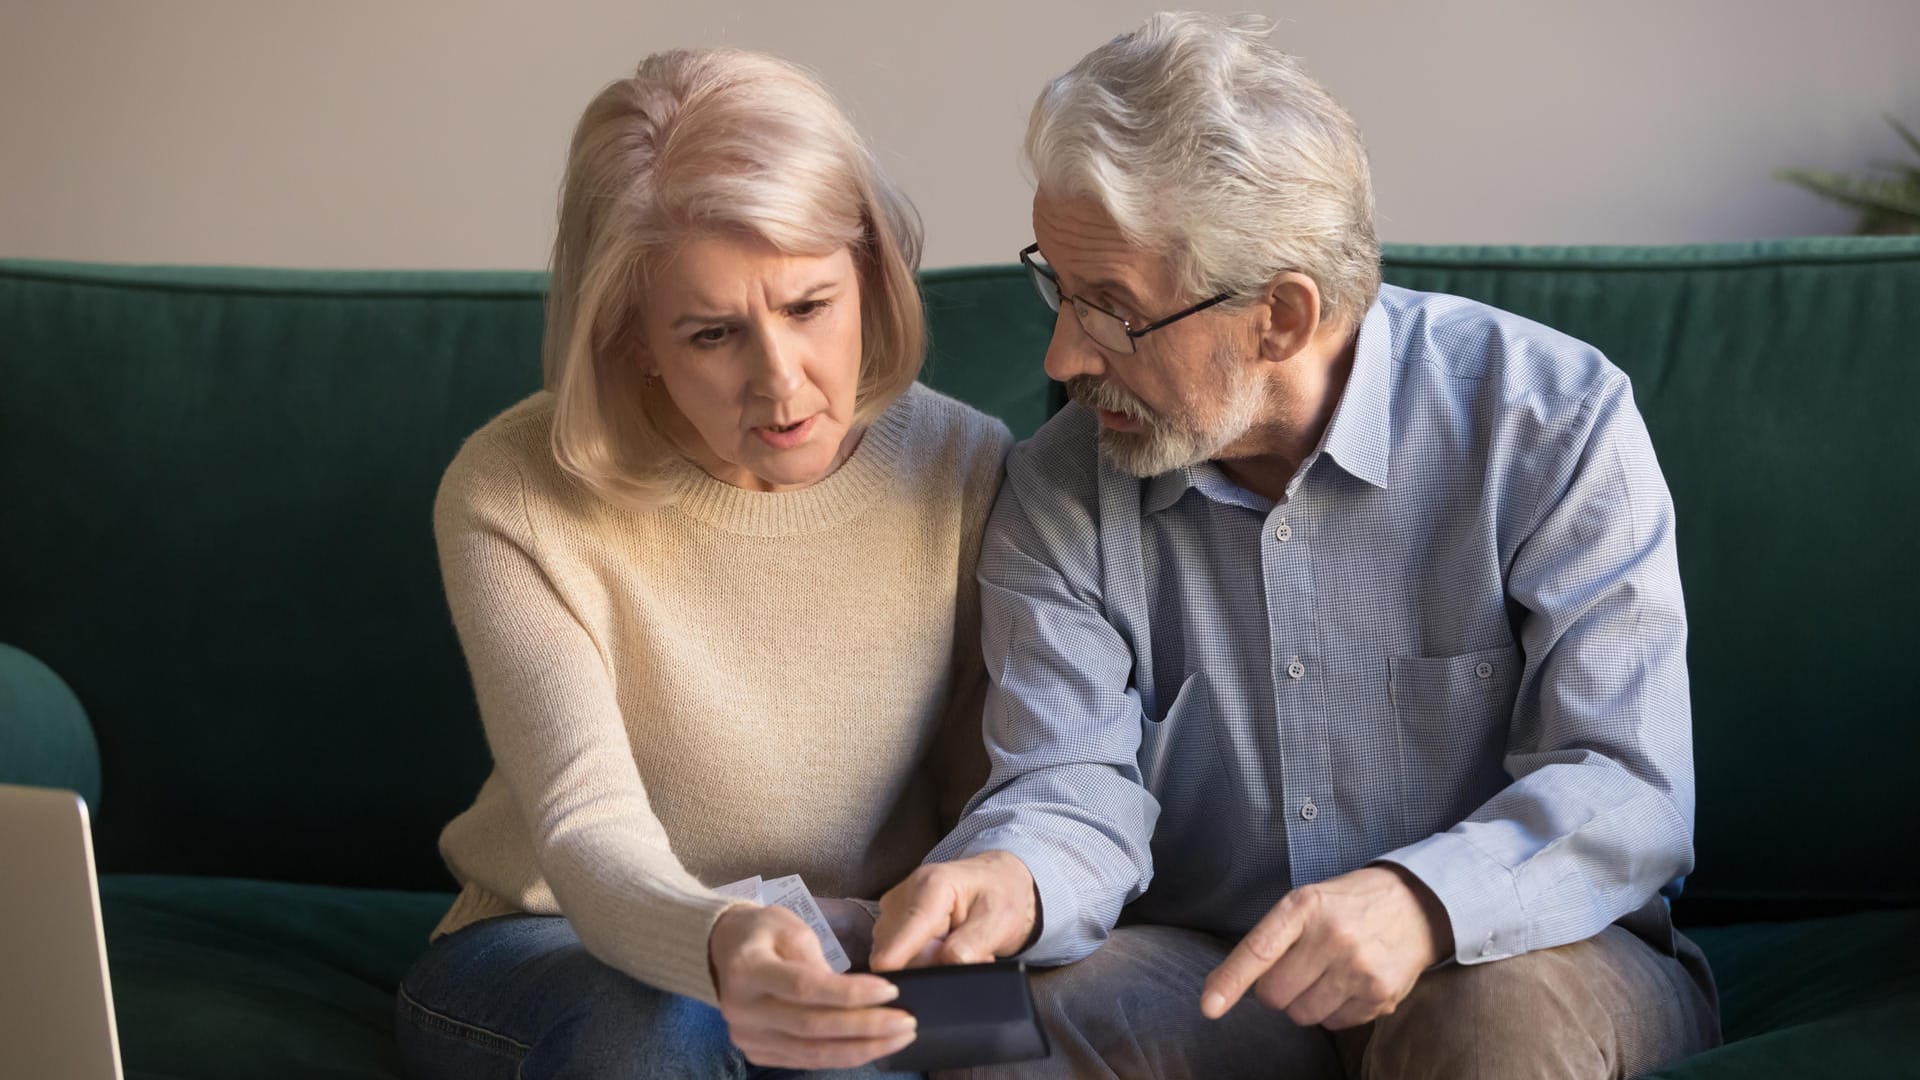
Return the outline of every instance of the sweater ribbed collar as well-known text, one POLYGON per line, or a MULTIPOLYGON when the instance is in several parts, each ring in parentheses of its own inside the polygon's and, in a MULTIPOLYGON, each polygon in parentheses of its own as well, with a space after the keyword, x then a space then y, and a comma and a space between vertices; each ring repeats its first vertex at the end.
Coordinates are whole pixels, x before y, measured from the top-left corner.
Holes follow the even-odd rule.
POLYGON ((672 508, 723 531, 747 536, 772 537, 812 533, 830 529, 851 520, 883 494, 901 485, 901 467, 919 387, 917 383, 870 424, 854 452, 831 475, 805 488, 781 492, 759 492, 736 487, 712 477, 692 462, 681 462, 672 508))

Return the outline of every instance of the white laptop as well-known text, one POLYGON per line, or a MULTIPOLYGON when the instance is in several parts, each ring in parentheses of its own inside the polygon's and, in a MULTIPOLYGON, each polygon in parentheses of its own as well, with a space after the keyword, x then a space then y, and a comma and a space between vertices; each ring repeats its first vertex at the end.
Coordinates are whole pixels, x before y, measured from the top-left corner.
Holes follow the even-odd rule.
POLYGON ((86 804, 76 792, 0 784, 0 1076, 56 1080, 121 1080, 122 1076, 86 804))

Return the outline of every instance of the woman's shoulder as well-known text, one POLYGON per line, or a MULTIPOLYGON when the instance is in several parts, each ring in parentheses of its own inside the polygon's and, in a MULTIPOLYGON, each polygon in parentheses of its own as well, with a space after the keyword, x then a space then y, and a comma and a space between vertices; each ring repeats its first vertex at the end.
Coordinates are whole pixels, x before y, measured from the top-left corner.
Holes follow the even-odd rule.
POLYGON ((439 489, 442 501, 453 498, 467 503, 510 488, 521 499, 529 492, 557 490, 564 477, 551 450, 551 430, 554 409, 552 395, 542 390, 505 409, 467 437, 446 470, 439 489))

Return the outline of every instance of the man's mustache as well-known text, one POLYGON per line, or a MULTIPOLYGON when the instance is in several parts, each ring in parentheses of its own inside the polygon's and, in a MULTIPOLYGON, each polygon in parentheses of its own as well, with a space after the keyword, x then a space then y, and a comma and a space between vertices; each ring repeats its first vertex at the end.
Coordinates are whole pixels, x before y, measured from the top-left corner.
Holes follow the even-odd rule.
POLYGON ((1081 375, 1073 377, 1066 382, 1065 389, 1070 398, 1089 408, 1118 413, 1143 424, 1151 424, 1154 419, 1152 412, 1138 399, 1126 391, 1096 376, 1081 375))

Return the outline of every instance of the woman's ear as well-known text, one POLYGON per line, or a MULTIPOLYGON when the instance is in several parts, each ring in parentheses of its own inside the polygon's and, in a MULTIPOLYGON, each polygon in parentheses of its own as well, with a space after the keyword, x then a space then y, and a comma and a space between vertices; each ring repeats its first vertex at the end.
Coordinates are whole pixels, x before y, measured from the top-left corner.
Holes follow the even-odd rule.
POLYGON ((651 351, 646 334, 638 316, 629 316, 615 336, 620 349, 630 356, 635 368, 646 382, 651 383, 659 377, 659 366, 651 351))
POLYGON ((1261 360, 1278 363, 1287 361, 1307 347, 1320 327, 1322 306, 1318 286, 1309 276, 1288 270, 1278 275, 1267 284, 1259 300, 1263 315, 1259 328, 1259 347, 1261 360))

